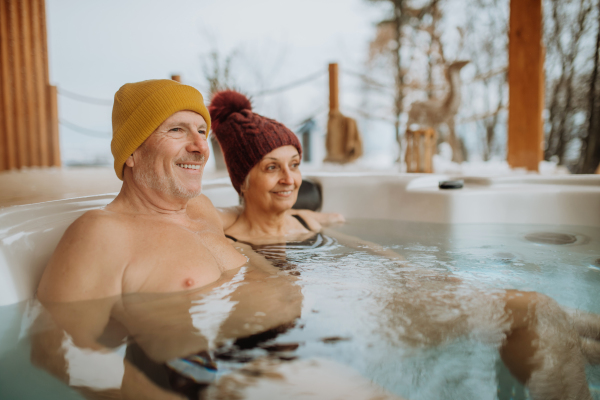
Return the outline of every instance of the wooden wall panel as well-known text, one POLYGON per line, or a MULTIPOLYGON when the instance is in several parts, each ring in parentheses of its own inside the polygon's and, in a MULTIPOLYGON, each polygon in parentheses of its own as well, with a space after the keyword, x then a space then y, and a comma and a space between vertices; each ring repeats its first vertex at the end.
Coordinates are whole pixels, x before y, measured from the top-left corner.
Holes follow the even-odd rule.
POLYGON ((45 14, 45 0, 0 0, 0 171, 33 166, 60 166, 60 152, 58 144, 58 130, 57 89, 49 84, 49 79, 45 14))
POLYGON ((35 90, 35 111, 36 126, 35 128, 37 133, 36 138, 39 144, 40 165, 50 165, 49 142, 46 133, 47 129, 46 127, 48 119, 48 108, 47 95, 45 90, 47 83, 47 72, 48 68, 47 61, 42 43, 45 42, 45 35, 42 35, 43 23, 41 20, 40 9, 41 2, 31 0, 32 14, 32 45, 34 65, 34 74, 33 78, 35 90))
POLYGON ((545 54, 542 42, 542 0, 510 0, 509 52, 509 69, 508 73, 509 87, 509 104, 508 127, 507 161, 511 167, 522 167, 536 172, 543 155, 543 127, 542 114, 544 107, 544 62, 545 54))
POLYGON ((1 156, 0 170, 12 169, 17 167, 15 136, 12 132, 14 128, 14 115, 12 82, 10 68, 12 64, 10 56, 9 5, 7 0, 0 0, 0 87, 2 99, 0 113, 0 152, 1 156))
POLYGON ((11 69, 13 90, 14 112, 14 124, 11 131, 16 135, 17 151, 17 168, 28 166, 27 141, 27 133, 24 121, 26 117, 24 107, 24 74, 22 50, 21 46, 22 38, 20 34, 19 7, 19 2, 8 0, 9 9, 10 47, 12 65, 7 66, 11 69))
POLYGON ((39 151, 39 142, 36 136, 36 119, 37 115, 36 104, 34 93, 34 87, 35 71, 33 63, 33 59, 32 34, 31 36, 32 27, 31 0, 19 0, 20 10, 20 20, 21 36, 22 40, 20 45, 23 61, 23 83, 24 95, 23 99, 24 117, 23 125, 26 129, 26 136, 28 159, 28 166, 40 166, 39 160, 40 158, 39 151))

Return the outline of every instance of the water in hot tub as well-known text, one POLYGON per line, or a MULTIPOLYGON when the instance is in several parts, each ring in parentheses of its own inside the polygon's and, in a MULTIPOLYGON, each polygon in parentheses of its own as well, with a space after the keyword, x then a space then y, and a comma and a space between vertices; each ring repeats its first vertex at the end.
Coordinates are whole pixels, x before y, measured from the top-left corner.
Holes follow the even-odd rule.
MULTIPOLYGON (((356 219, 303 242, 255 248, 273 262, 278 269, 265 273, 248 265, 226 276, 216 289, 179 294, 125 296, 113 305, 114 320, 98 341, 103 344, 93 352, 74 337, 63 332, 34 301, 0 308, 0 399, 49 399, 92 398, 111 392, 132 376, 122 359, 127 352, 127 363, 145 371, 152 378, 129 379, 128 388, 134 391, 150 390, 153 396, 170 395, 161 387, 161 373, 174 385, 196 389, 173 360, 206 348, 218 367, 212 386, 202 391, 203 398, 278 399, 366 398, 445 399, 524 399, 530 396, 502 363, 498 350, 507 324, 504 309, 504 289, 536 291, 554 299, 561 306, 600 314, 600 228, 532 225, 451 225, 356 219)), ((600 399, 600 366, 584 366, 593 399, 600 399)), ((70 304, 68 310, 54 313, 93 313, 98 304, 70 304)))

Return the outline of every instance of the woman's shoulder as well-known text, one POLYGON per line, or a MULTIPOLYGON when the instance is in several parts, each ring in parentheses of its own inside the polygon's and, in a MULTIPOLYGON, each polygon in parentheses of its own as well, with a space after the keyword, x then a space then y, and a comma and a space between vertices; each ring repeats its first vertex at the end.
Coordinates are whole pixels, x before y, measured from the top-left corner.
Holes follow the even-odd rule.
POLYGON ((309 229, 313 231, 317 231, 321 230, 324 226, 340 223, 344 223, 345 219, 342 214, 336 213, 325 213, 308 210, 298 210, 292 209, 289 214, 293 215, 298 216, 304 220, 310 227, 309 229))
POLYGON ((294 218, 295 218, 307 229, 314 232, 318 232, 322 229, 322 225, 315 216, 316 213, 310 210, 297 210, 293 209, 289 211, 289 215, 294 218))

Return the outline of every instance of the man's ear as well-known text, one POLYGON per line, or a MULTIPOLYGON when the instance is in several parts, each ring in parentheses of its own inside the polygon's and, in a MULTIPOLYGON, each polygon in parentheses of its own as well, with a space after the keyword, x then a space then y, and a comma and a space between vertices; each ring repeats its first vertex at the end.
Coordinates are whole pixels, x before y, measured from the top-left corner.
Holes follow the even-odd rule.
POLYGON ((133 155, 130 155, 125 162, 125 165, 129 166, 127 167, 132 167, 134 166, 134 162, 133 155))

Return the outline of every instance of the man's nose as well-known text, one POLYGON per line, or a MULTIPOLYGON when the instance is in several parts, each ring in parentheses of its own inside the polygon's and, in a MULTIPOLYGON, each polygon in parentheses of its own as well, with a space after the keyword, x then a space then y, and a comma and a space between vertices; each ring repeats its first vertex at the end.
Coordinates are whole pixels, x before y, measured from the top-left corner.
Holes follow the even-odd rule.
POLYGON ((208 153, 209 149, 208 141, 205 134, 197 132, 193 132, 190 136, 190 141, 187 147, 187 151, 193 153, 195 152, 203 154, 208 153))

